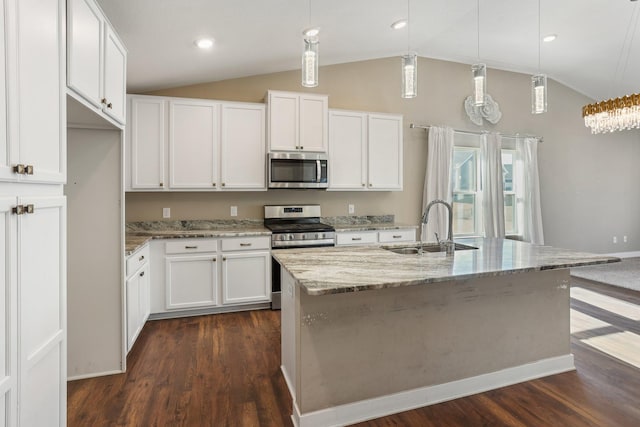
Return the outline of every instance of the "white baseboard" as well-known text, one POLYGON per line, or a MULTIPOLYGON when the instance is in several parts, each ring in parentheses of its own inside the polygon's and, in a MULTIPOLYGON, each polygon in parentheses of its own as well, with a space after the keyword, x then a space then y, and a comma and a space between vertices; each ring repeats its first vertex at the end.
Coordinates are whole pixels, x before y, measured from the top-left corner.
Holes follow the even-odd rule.
POLYGON ((122 374, 125 372, 121 370, 114 370, 112 371, 108 371, 95 373, 85 374, 69 377, 68 376, 67 381, 72 381, 91 378, 112 375, 118 374, 122 374))
POLYGON ((479 393, 546 376, 575 370, 573 354, 568 354, 494 372, 434 386, 429 386, 347 404, 308 413, 301 414, 294 398, 292 420, 295 427, 317 427, 342 426, 372 419, 479 393))
POLYGON ((628 252, 613 253, 607 254, 605 255, 609 256, 623 258, 640 257, 640 251, 630 251, 628 252))
POLYGON ((280 368, 283 375, 289 391, 291 397, 295 400, 295 393, 293 385, 285 368, 282 364, 280 368))

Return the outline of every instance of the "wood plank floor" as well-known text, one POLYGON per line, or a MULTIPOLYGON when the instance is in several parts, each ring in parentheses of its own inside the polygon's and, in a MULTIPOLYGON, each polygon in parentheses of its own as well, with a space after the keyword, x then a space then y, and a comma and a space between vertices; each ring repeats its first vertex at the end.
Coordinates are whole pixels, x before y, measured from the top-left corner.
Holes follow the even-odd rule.
MULTIPOLYGON (((279 371, 280 351, 280 312, 256 311, 148 322, 128 358, 128 370, 126 374, 68 382, 68 426, 291 426, 291 402, 286 385, 279 371)), ((618 346, 620 342, 607 342, 607 336, 623 333, 640 338, 640 322, 633 319, 634 307, 640 308, 640 293, 572 278, 572 286, 624 301, 626 317, 601 308, 601 298, 587 298, 582 291, 579 298, 570 300, 579 326, 571 337, 577 370, 358 424, 364 426, 552 426, 633 427, 640 426, 640 368, 604 353, 618 346), (591 341, 595 336, 605 343, 591 341)))

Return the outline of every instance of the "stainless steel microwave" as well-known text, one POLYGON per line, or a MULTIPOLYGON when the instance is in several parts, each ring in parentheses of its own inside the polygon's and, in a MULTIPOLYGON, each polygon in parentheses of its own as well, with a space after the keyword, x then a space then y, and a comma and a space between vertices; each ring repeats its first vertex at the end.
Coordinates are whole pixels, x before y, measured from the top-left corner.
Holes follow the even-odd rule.
POLYGON ((321 189, 328 188, 328 158, 326 154, 320 153, 280 152, 273 152, 268 154, 268 188, 310 188, 321 189))

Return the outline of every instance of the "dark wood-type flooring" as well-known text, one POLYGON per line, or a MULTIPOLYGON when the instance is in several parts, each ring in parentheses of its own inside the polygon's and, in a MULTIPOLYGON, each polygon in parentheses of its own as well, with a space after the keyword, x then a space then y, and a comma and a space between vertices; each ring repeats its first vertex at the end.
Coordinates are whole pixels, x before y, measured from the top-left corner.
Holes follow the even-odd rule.
MULTIPOLYGON (((189 426, 291 426, 291 402, 286 385, 280 373, 280 311, 254 311, 148 322, 128 357, 128 370, 125 374, 68 382, 68 426, 189 426)), ((578 333, 571 340, 577 370, 358 424, 364 426, 554 426, 631 427, 640 426, 640 369, 620 361, 583 343, 578 333)), ((640 334, 640 322, 627 319, 586 303, 571 299, 572 308, 608 323, 618 330, 640 334)), ((640 293, 572 278, 572 284, 640 305, 640 293)))

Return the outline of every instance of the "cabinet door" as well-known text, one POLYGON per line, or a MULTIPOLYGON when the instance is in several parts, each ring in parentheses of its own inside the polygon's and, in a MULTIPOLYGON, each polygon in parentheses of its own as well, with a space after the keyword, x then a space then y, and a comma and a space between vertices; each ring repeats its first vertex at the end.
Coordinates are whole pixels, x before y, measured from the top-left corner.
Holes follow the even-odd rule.
POLYGON ((264 106, 249 104, 223 104, 221 108, 221 186, 226 189, 252 189, 257 190, 266 189, 266 177, 265 173, 266 155, 264 124, 264 106))
POLYGON ((330 111, 329 116, 329 190, 366 190, 366 178, 367 117, 366 113, 343 111, 330 111))
POLYGON ((105 25, 104 86, 104 91, 103 91, 105 102, 103 106, 104 112, 115 120, 122 124, 125 124, 126 94, 126 60, 127 54, 123 45, 115 33, 110 26, 105 25))
POLYGON ((150 314, 150 279, 149 274, 150 270, 148 262, 143 269, 138 273, 139 287, 139 328, 142 329, 150 314))
POLYGON ((293 151, 299 148, 299 97, 297 94, 287 93, 269 92, 268 97, 268 127, 269 149, 273 151, 293 151))
POLYGON ((102 90, 101 86, 103 69, 102 59, 103 51, 104 20, 101 12, 93 0, 69 0, 67 6, 68 10, 67 27, 68 48, 67 85, 96 107, 101 107, 101 98, 102 90))
POLYGON ((28 175, 21 178, 27 181, 61 183, 65 181, 66 167, 66 116, 65 51, 63 31, 65 27, 65 0, 20 0, 17 9, 18 16, 17 20, 17 100, 18 108, 10 110, 17 112, 12 116, 18 121, 19 159, 20 163, 33 166, 33 175, 28 175))
POLYGON ((33 214, 18 215, 18 310, 20 321, 20 344, 19 355, 21 392, 19 412, 20 426, 66 426, 66 283, 65 197, 42 197, 19 200, 20 204, 34 206, 33 214))
POLYGON ((170 103, 169 142, 170 186, 173 189, 208 189, 217 188, 218 179, 218 136, 219 132, 218 123, 218 104, 206 102, 171 100, 170 103))
POLYGON ((16 247, 16 215, 12 215, 11 208, 16 205, 16 198, 0 198, 0 272, 0 282, 2 286, 0 293, 0 420, 4 420, 6 426, 15 426, 17 414, 17 314, 17 302, 16 247))
POLYGON ((321 152, 326 152, 328 143, 328 97, 324 95, 309 95, 305 94, 300 96, 299 107, 300 111, 299 140, 300 149, 304 151, 321 152))
POLYGON ((127 352, 131 350, 139 331, 141 314, 140 311, 140 277, 138 272, 126 281, 126 303, 127 325, 127 352))
POLYGON ((368 122, 368 188, 378 190, 402 190, 403 184, 403 159, 402 116, 394 115, 370 114, 368 122))
POLYGON ((7 0, 0 0, 0 23, 3 25, 0 29, 0 180, 15 180, 16 178, 11 169, 12 164, 11 153, 9 142, 9 132, 7 118, 8 99, 6 90, 7 84, 7 75, 6 71, 7 63, 7 49, 6 51, 7 36, 6 32, 10 25, 8 18, 5 13, 7 0))
POLYGON ((131 97, 130 149, 131 175, 131 189, 163 189, 165 185, 165 176, 166 118, 166 102, 163 98, 145 97, 131 97))
POLYGON ((199 307, 209 307, 217 305, 218 274, 217 265, 217 255, 211 253, 210 255, 188 256, 174 256, 166 258, 166 309, 179 309, 199 307))
POLYGON ((222 294, 223 300, 223 304, 229 304, 248 303, 266 301, 270 301, 271 254, 267 251, 262 252, 228 253, 223 254, 223 265, 222 276, 223 290, 222 294))

